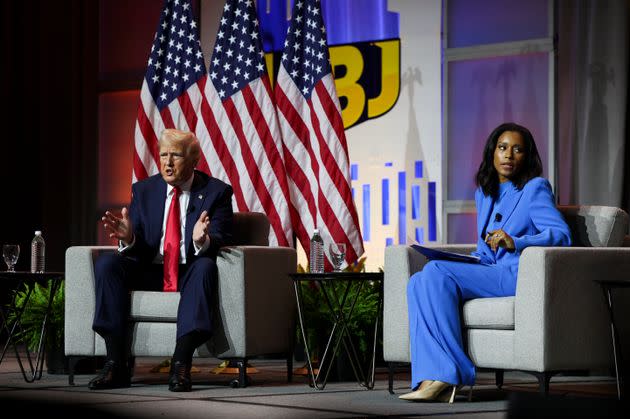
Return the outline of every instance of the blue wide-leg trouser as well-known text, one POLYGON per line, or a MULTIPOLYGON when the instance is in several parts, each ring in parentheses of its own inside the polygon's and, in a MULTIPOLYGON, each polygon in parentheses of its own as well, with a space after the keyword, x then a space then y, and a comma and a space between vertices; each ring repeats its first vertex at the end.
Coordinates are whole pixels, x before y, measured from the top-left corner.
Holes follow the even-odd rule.
POLYGON ((411 386, 414 390, 423 380, 437 380, 452 384, 474 385, 475 380, 475 367, 463 349, 460 310, 462 302, 472 298, 514 296, 516 287, 516 274, 509 267, 495 264, 489 265, 437 260, 429 262, 421 271, 411 276, 407 289, 410 338, 411 370, 411 386))

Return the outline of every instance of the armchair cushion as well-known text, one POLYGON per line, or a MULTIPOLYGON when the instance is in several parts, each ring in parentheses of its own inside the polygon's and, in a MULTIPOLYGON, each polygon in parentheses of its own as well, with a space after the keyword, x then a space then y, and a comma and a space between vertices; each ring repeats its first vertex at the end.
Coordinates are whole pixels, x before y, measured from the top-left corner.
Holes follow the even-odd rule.
POLYGON ((176 322, 177 316, 177 310, 180 298, 179 292, 136 291, 131 292, 130 316, 131 320, 140 321, 171 322, 176 322))
POLYGON ((463 306, 463 323, 467 328, 480 329, 495 329, 514 330, 514 297, 498 297, 496 298, 479 298, 467 301, 463 306))

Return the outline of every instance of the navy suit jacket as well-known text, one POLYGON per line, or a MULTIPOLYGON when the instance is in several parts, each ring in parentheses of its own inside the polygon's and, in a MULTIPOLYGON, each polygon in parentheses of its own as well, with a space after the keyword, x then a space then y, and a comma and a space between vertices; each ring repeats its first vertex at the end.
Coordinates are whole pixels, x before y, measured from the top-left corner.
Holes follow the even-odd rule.
POLYGON ((556 206, 551 186, 547 180, 537 176, 529 181, 519 190, 512 183, 497 207, 497 212, 502 215, 501 220, 493 226, 493 230, 502 229, 514 239, 515 251, 508 251, 504 248, 498 248, 495 254, 485 241, 486 227, 489 223, 489 219, 493 211, 493 203, 494 199, 490 196, 485 196, 480 188, 476 189, 475 197, 477 212, 477 251, 472 253, 481 258, 482 263, 505 265, 512 273, 517 274, 519 256, 524 249, 530 246, 571 246, 571 234, 568 226, 556 206))
MULTIPOLYGON (((215 258, 220 247, 230 243, 232 236, 232 225, 233 213, 231 200, 233 192, 231 186, 202 172, 195 171, 186 216, 185 233, 184 237, 187 263, 191 262, 198 257, 208 257, 215 258), (210 247, 203 253, 195 257, 192 239, 193 228, 203 210, 207 210, 210 218, 209 234, 210 240, 210 247)), ((135 242, 126 255, 137 259, 142 262, 151 263, 159 252, 164 214, 167 184, 159 173, 136 183, 132 185, 132 199, 129 211, 135 237, 135 242)))

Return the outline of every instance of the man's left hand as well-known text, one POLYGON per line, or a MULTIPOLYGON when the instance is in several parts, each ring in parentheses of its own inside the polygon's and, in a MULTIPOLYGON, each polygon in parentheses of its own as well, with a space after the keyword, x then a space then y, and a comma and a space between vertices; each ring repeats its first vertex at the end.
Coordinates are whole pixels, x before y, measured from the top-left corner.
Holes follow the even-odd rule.
POLYGON ((205 241, 209 239, 208 234, 210 223, 210 217, 205 209, 200 215, 199 219, 196 222, 193 229, 193 233, 192 238, 195 244, 200 248, 204 245, 205 241))

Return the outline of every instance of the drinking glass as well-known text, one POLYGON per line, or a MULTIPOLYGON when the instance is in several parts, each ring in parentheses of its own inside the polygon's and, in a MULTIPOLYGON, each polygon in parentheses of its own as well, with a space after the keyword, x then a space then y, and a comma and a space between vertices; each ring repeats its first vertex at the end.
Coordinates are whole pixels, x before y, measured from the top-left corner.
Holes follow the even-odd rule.
POLYGON ((346 247, 345 243, 330 243, 329 247, 329 251, 334 270, 334 272, 341 272, 341 267, 345 258, 346 251, 346 247))
POLYGON ((20 252, 20 246, 16 244, 4 244, 3 247, 3 257, 6 264, 8 268, 8 272, 15 272, 15 265, 18 260, 20 252))

